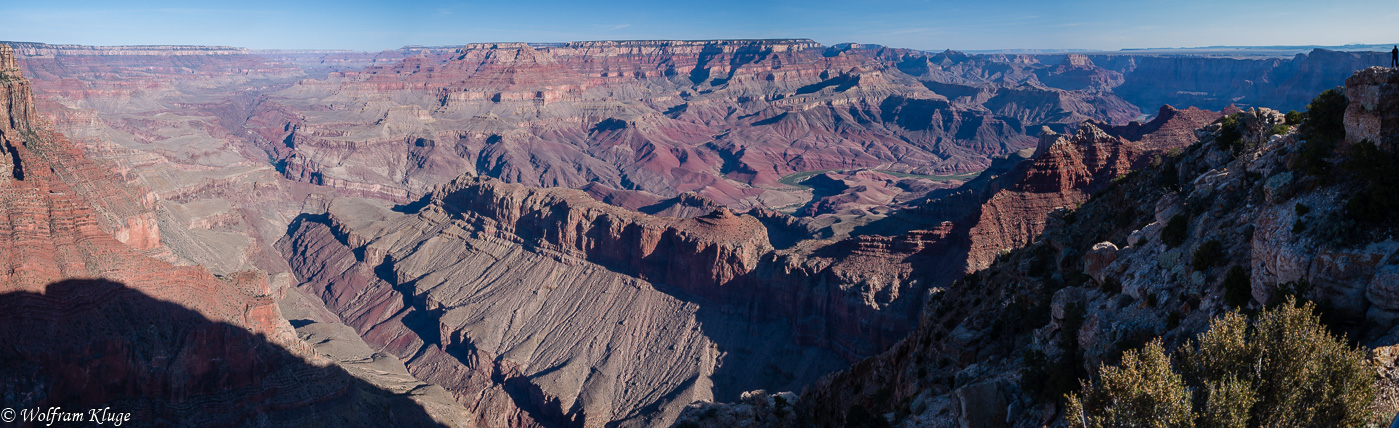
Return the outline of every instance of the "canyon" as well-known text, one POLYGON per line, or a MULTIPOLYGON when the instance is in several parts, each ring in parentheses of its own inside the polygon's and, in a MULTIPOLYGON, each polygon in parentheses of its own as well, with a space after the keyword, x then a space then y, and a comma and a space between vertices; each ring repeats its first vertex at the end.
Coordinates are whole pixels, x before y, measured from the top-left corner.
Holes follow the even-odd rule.
MULTIPOLYGON (((813 391, 801 404, 851 398, 820 391, 845 377, 822 377, 874 356, 911 352, 908 335, 929 335, 928 305, 973 298, 964 278, 1059 229, 1064 214, 1196 143, 1196 129, 1255 105, 1294 110, 1376 58, 1370 54, 1318 50, 1291 58, 1209 58, 1119 54, 977 55, 786 39, 763 40, 488 43, 361 53, 176 46, 102 47, 13 43, 16 58, 3 67, 13 106, 5 115, 13 186, 47 183, 15 194, 61 208, 62 215, 5 208, 12 221, 83 226, 35 241, 101 245, 46 262, 12 251, 13 272, 43 271, 5 279, 29 294, 66 278, 99 279, 92 297, 70 282, 58 287, 84 303, 140 293, 261 335, 273 345, 232 342, 230 351, 285 349, 276 361, 307 360, 330 382, 351 385, 308 405, 351 413, 378 399, 423 414, 419 420, 458 426, 649 426, 673 424, 692 403, 757 398, 746 391, 813 391)), ((1104 223, 1136 221, 1138 206, 1104 223)), ((275 382, 246 374, 240 382, 275 382)))
POLYGON ((1073 210, 1056 210, 1024 247, 1002 254, 981 270, 961 278, 927 301, 916 330, 889 350, 812 384, 798 394, 755 391, 730 404, 697 403, 685 411, 679 426, 730 426, 756 423, 767 426, 1037 426, 1065 424, 1062 395, 1076 387, 1067 384, 1124 359, 1124 352, 1158 339, 1170 350, 1195 338, 1222 314, 1291 304, 1287 298, 1316 302, 1322 323, 1358 348, 1376 384, 1367 423, 1387 424, 1396 412, 1395 339, 1399 326, 1391 313, 1398 243, 1394 242, 1392 217, 1369 219, 1349 200, 1368 198, 1385 175, 1372 168, 1391 168, 1397 156, 1392 146, 1368 140, 1395 121, 1395 105, 1385 100, 1399 88, 1399 71, 1374 66, 1354 73, 1326 113, 1309 114, 1301 129, 1288 125, 1284 114, 1268 109, 1249 109, 1196 130, 1199 142, 1115 181, 1073 210), (1317 151, 1323 122, 1342 128, 1344 144, 1317 151), (1323 156, 1338 166, 1328 171, 1308 170, 1303 156, 1323 156))
POLYGON ((0 170, 0 287, 0 300, 4 307, 2 386, 13 408, 112 406, 141 424, 242 424, 257 418, 267 425, 292 426, 331 420, 350 425, 431 425, 450 421, 453 415, 440 411, 442 400, 430 392, 390 391, 365 382, 316 354, 293 330, 278 308, 277 299, 284 290, 274 287, 265 272, 252 270, 217 276, 200 266, 176 266, 157 258, 165 252, 151 212, 154 202, 148 190, 128 183, 121 175, 86 157, 77 145, 49 129, 36 111, 31 89, 9 46, 0 44, 0 170))

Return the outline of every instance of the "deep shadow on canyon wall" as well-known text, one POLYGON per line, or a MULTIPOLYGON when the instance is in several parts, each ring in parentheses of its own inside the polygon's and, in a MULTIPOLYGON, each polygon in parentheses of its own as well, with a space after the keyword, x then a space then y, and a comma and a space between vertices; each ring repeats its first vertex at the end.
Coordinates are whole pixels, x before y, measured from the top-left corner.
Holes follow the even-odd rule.
POLYGON ((102 279, 70 279, 48 284, 44 293, 16 292, 0 294, 0 388, 3 407, 25 409, 60 407, 65 411, 86 413, 88 409, 110 407, 113 412, 131 413, 130 426, 442 426, 407 395, 384 390, 352 376, 333 363, 314 364, 241 327, 209 319, 178 304, 155 299, 124 284, 102 279))

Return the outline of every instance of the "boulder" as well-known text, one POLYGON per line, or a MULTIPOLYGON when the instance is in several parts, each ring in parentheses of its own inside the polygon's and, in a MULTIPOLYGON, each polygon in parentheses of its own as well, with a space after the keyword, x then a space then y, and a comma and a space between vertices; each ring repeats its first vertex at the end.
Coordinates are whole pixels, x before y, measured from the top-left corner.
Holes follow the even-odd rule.
POLYGON ((1000 387, 1001 381, 986 381, 965 386, 957 389, 954 393, 961 404, 961 414, 958 420, 960 427, 967 428, 996 427, 1005 427, 1007 400, 1000 387))
POLYGON ((1114 244, 1106 241, 1094 245, 1083 257, 1084 263, 1084 271, 1096 281, 1100 284, 1106 282, 1107 267, 1117 259, 1117 255, 1118 247, 1114 244))

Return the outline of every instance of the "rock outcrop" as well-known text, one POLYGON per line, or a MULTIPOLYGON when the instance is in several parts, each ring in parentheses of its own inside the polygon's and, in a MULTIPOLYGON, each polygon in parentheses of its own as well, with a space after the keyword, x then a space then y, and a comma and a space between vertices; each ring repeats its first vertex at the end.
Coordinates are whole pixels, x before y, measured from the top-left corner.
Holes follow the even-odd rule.
POLYGON ((1153 158, 1173 149, 1180 149, 1195 142, 1193 130, 1219 118, 1221 114, 1192 108, 1182 111, 1164 105, 1155 119, 1144 124, 1137 122, 1118 127, 1086 122, 1079 127, 1076 134, 1068 136, 1045 130, 1033 157, 988 185, 988 195, 969 226, 968 272, 978 270, 990 265, 999 254, 1029 243, 1044 230, 1048 214, 1059 209, 1072 209, 1129 172, 1145 167, 1153 158))
POLYGON ((36 123, 32 95, 28 81, 24 79, 11 47, 7 45, 0 44, 0 82, 4 82, 6 92, 0 95, 1 99, 5 104, 5 108, 0 110, 0 124, 6 125, 10 129, 28 131, 31 124, 36 123))
POLYGON ((1392 68, 1372 67, 1361 71, 1346 79, 1345 94, 1349 102, 1345 114, 1346 142, 1353 144, 1366 140, 1375 144, 1383 150, 1391 153, 1399 152, 1399 72, 1392 68))
MULTIPOLYGON (((1234 305, 1257 307, 1291 296, 1318 301, 1328 324, 1371 348, 1380 376, 1378 409, 1388 415, 1394 413, 1394 357, 1393 270, 1399 246, 1392 238, 1392 223, 1348 223, 1346 203, 1371 177, 1358 177, 1337 169, 1325 183, 1296 168, 1295 155, 1305 144, 1299 132, 1252 132, 1251 128, 1277 129, 1283 115, 1261 108, 1237 114, 1241 141, 1221 137, 1222 123, 1201 128, 1200 142, 1120 180, 1073 210, 1052 213, 1035 239, 937 293, 925 307, 917 329, 889 351, 863 361, 802 391, 792 417, 763 413, 747 419, 833 426, 876 418, 901 426, 1038 426, 1062 422, 1056 398, 1075 379, 1158 336, 1168 349, 1192 338, 1220 314, 1235 310, 1234 305)), ((694 405, 681 419, 704 425, 712 423, 704 414, 729 414, 694 405)), ((1364 96, 1355 98, 1350 110, 1368 115, 1388 112, 1363 109, 1364 96)), ((1349 127, 1346 132, 1366 132, 1364 127, 1349 127)), ((1358 76, 1351 84, 1374 82, 1358 76)), ((1363 123, 1348 117, 1347 124, 1363 123)))

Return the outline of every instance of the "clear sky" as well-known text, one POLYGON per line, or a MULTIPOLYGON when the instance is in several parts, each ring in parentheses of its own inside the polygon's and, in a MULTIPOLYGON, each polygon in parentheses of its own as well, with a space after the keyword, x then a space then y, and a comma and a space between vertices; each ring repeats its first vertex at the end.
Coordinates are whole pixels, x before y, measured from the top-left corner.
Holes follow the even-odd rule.
POLYGON ((871 43, 918 49, 1104 49, 1230 45, 1328 45, 1399 42, 1399 2, 1392 0, 1283 0, 1261 1, 1221 0, 1131 0, 1063 2, 1028 0, 760 0, 462 1, 440 0, 410 1, 282 1, 54 0, 26 1, 0 1, 0 40, 99 45, 144 44, 227 45, 254 48, 331 48, 379 50, 411 45, 447 45, 493 41, 551 42, 556 41, 637 39, 810 38, 827 45, 843 42, 871 43))

